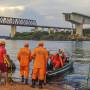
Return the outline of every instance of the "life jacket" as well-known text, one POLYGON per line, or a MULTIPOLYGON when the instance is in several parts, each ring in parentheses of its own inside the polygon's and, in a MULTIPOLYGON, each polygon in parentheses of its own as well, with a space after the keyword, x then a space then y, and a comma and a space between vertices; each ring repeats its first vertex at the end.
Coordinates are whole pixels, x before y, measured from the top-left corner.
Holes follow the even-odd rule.
POLYGON ((58 53, 56 53, 52 55, 51 58, 50 58, 54 66, 58 68, 63 66, 63 62, 61 56, 60 57, 58 53))
POLYGON ((4 62, 3 63, 7 65, 10 65, 10 62, 7 56, 5 54, 4 58, 4 62))
POLYGON ((6 49, 2 46, 0 46, 0 63, 3 63, 4 61, 4 57, 6 54, 6 49))

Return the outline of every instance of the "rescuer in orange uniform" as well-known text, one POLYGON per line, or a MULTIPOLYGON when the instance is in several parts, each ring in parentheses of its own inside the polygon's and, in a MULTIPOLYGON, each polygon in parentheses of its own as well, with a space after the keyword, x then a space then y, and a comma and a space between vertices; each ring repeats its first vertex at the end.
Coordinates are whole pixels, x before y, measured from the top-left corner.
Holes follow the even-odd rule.
POLYGON ((48 56, 48 51, 47 51, 45 47, 44 49, 44 42, 40 41, 38 45, 39 46, 35 48, 32 54, 32 56, 34 59, 34 64, 32 74, 32 87, 35 87, 35 83, 38 76, 39 82, 39 88, 42 88, 42 85, 44 81, 46 73, 46 67, 48 56))
POLYGON ((22 79, 21 81, 24 82, 24 80, 25 80, 25 84, 28 84, 29 70, 29 64, 31 60, 31 51, 30 51, 28 42, 25 42, 24 47, 20 49, 18 55, 18 59, 20 63, 20 75, 22 79), (24 78, 25 78, 25 79, 24 79, 24 78))

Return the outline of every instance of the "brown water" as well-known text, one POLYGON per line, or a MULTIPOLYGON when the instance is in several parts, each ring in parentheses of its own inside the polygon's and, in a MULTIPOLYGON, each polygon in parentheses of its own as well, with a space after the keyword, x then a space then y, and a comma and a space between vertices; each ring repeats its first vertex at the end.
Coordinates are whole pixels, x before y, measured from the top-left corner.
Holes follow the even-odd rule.
MULTIPOLYGON (((68 74, 66 77, 65 75, 65 80, 70 82, 73 81, 84 83, 85 86, 87 84, 87 78, 89 75, 88 76, 89 71, 90 59, 90 42, 88 41, 82 41, 78 42, 72 41, 45 41, 45 47, 51 52, 49 53, 53 53, 56 52, 59 48, 64 49, 64 50, 66 53, 68 57, 69 55, 74 62, 74 66, 73 64, 74 70, 73 74, 68 74), (82 78, 79 77, 84 77, 82 78)), ((17 59, 17 55, 19 48, 23 47, 24 41, 25 40, 6 40, 7 44, 6 45, 7 52, 10 56, 12 60, 13 60, 16 65, 16 70, 14 74, 13 73, 13 77, 19 78, 20 77, 19 74, 19 63, 17 59)), ((31 50, 33 50, 37 45, 38 41, 36 41, 30 40, 32 41, 28 41, 30 45, 31 50)), ((31 81, 31 77, 32 67, 33 65, 31 61, 30 66, 30 79, 31 81)), ((57 80, 55 81, 59 83, 60 81, 61 80, 57 80)), ((90 86, 89 84, 87 85, 90 86)), ((89 79, 88 81, 89 83, 89 79)))

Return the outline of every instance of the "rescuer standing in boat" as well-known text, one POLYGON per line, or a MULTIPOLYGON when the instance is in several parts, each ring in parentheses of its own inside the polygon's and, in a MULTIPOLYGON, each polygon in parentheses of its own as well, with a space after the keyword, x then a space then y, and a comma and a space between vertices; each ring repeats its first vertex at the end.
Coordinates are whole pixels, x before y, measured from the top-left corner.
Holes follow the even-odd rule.
POLYGON ((18 55, 18 59, 20 63, 20 75, 22 79, 21 82, 24 82, 25 80, 25 84, 28 84, 29 72, 29 64, 31 60, 31 52, 29 48, 29 44, 30 43, 26 42, 24 43, 24 47, 19 50, 18 55))
POLYGON ((45 42, 41 41, 38 43, 38 47, 36 47, 32 53, 32 57, 34 58, 34 62, 32 74, 32 86, 34 89, 36 81, 36 80, 38 76, 39 82, 39 88, 42 88, 42 86, 44 82, 46 71, 46 65, 48 57, 48 51, 47 51, 45 47, 44 49, 44 43, 45 42))

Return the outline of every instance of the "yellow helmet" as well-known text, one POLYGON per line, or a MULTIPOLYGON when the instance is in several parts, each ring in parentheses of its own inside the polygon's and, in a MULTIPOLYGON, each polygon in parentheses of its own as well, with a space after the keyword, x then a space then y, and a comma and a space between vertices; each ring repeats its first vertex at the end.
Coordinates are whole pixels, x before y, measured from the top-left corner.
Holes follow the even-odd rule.
POLYGON ((5 41, 2 41, 2 44, 5 45, 5 41))
POLYGON ((38 44, 38 46, 44 46, 44 41, 39 41, 38 44))
POLYGON ((64 49, 62 47, 61 51, 64 52, 64 49))
POLYGON ((0 41, 0 45, 5 45, 5 41, 1 40, 0 41))
POLYGON ((28 47, 29 45, 28 41, 25 41, 24 44, 25 47, 28 47))

